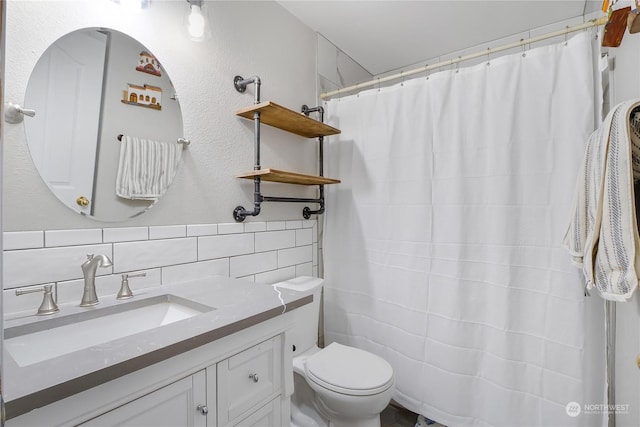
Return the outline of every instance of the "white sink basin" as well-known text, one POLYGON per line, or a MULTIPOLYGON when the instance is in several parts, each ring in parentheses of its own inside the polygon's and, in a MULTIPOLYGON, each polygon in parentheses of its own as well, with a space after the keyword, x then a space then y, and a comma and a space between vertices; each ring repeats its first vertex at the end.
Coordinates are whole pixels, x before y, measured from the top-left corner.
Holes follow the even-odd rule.
POLYGON ((57 316, 32 323, 8 328, 4 332, 4 347, 19 366, 26 366, 101 344, 185 319, 213 310, 214 308, 172 295, 166 294, 150 298, 132 301, 63 316, 57 316))

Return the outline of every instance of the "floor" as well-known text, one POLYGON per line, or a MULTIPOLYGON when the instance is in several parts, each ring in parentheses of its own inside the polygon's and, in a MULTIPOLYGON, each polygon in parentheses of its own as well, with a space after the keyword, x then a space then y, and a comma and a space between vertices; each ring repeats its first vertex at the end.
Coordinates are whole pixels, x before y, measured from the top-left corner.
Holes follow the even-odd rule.
MULTIPOLYGON (((395 405, 391 404, 381 413, 381 427, 416 427, 417 414, 395 405)), ((446 427, 437 423, 428 425, 430 427, 446 427)))

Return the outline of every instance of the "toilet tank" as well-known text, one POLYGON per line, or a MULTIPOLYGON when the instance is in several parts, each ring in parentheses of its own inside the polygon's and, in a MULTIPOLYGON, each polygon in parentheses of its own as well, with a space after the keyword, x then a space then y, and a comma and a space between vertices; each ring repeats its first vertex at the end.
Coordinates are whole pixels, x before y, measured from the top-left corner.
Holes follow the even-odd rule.
POLYGON ((289 289, 297 291, 307 295, 313 295, 313 302, 297 308, 292 311, 294 320, 292 328, 289 332, 290 341, 294 348, 294 357, 316 346, 318 337, 318 329, 320 310, 321 293, 324 281, 324 279, 304 276, 273 284, 277 288, 289 289))

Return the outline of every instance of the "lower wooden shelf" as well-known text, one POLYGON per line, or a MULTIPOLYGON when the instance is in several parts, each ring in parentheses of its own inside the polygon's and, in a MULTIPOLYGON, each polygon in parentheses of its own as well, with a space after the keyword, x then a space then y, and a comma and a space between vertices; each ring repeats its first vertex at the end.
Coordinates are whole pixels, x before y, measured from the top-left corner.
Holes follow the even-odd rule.
POLYGON ((258 175, 262 181, 276 182, 302 185, 336 184, 341 182, 340 180, 319 176, 310 175, 293 172, 284 171, 268 168, 242 174, 237 176, 239 178, 248 179, 252 179, 258 175))

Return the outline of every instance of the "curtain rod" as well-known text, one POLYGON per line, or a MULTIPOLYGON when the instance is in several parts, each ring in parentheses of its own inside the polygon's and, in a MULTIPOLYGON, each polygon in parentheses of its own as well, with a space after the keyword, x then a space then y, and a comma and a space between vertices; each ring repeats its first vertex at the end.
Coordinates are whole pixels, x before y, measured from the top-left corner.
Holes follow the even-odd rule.
POLYGON ((553 32, 507 44, 494 48, 489 48, 483 51, 459 57, 414 69, 360 83, 344 88, 320 94, 320 98, 324 100, 334 95, 339 95, 343 93, 365 88, 389 81, 409 76, 414 74, 426 72, 434 69, 455 64, 472 59, 500 52, 517 47, 568 34, 574 32, 606 24, 608 17, 602 17, 598 19, 593 19, 582 24, 553 32))

